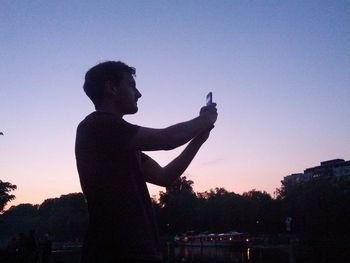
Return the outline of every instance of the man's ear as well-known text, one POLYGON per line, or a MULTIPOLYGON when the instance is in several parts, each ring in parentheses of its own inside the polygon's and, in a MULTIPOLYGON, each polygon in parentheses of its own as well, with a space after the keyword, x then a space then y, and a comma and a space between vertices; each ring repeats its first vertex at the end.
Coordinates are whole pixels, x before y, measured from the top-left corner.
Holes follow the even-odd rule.
POLYGON ((109 80, 105 82, 105 91, 106 89, 107 93, 111 93, 115 95, 116 95, 117 91, 116 86, 111 82, 113 81, 109 81, 109 80))

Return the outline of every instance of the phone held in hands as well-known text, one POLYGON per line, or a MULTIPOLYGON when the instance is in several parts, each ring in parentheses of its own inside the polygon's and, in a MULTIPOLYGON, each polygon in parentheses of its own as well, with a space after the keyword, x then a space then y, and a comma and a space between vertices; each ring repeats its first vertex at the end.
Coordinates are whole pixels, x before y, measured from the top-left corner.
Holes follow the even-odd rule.
POLYGON ((207 106, 211 105, 213 100, 212 99, 212 92, 209 92, 206 97, 206 106, 207 106))

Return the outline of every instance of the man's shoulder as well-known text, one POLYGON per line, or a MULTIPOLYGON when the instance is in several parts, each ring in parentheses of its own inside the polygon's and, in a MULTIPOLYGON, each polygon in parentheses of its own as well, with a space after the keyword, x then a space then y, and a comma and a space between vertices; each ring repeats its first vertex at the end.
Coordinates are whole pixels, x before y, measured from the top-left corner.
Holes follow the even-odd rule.
POLYGON ((95 111, 86 116, 79 124, 78 126, 78 130, 85 129, 95 129, 102 130, 106 129, 109 130, 130 131, 135 132, 138 130, 139 126, 130 123, 121 118, 119 118, 113 114, 111 113, 99 111, 95 111))

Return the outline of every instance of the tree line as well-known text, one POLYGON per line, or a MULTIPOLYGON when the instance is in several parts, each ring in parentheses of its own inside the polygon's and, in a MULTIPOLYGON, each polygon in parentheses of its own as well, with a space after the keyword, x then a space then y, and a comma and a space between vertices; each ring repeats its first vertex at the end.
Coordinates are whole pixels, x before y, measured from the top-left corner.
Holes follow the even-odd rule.
MULTIPOLYGON (((295 183, 291 182, 282 182, 282 186, 276 190, 276 197, 272 198, 270 194, 264 191, 253 190, 240 194, 230 192, 223 188, 216 188, 204 192, 194 193, 192 181, 183 176, 176 181, 172 186, 159 193, 159 198, 152 200, 161 235, 170 236, 183 233, 190 230, 195 231, 225 232, 234 230, 248 233, 254 235, 286 233, 286 218, 292 218, 291 233, 297 235, 300 239, 312 241, 323 240, 347 241, 350 233, 350 182, 350 177, 318 178, 308 182, 295 183)), ((35 230, 38 236, 48 234, 54 241, 82 241, 88 222, 87 206, 82 193, 73 193, 56 198, 48 199, 39 205, 22 204, 12 207, 0 215, 0 240, 7 240, 20 233, 24 233, 35 230)), ((0 196, 5 201, 3 191, 0 196)))

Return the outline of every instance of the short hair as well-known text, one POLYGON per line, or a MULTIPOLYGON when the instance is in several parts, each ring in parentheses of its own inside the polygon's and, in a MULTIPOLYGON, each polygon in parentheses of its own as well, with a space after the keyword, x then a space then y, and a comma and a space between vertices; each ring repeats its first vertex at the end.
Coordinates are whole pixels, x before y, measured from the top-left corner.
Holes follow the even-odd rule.
POLYGON ((120 61, 106 61, 95 66, 88 70, 85 76, 85 80, 83 88, 87 96, 91 99, 95 106, 99 105, 102 102, 104 94, 105 86, 106 81, 111 81, 115 84, 118 84, 122 79, 124 73, 128 73, 134 76, 136 75, 136 69, 120 61))

